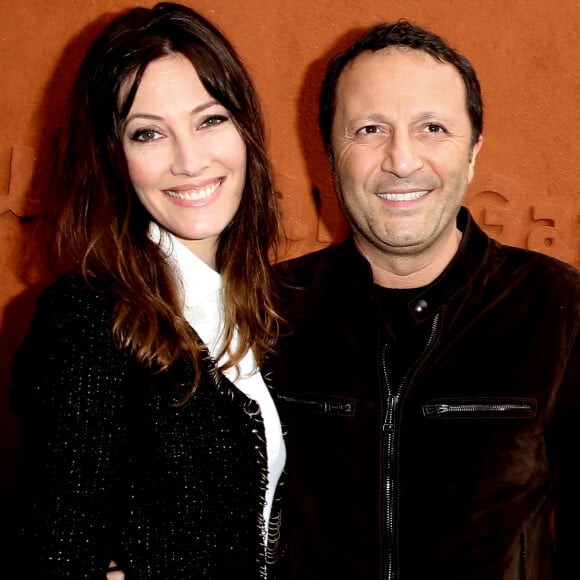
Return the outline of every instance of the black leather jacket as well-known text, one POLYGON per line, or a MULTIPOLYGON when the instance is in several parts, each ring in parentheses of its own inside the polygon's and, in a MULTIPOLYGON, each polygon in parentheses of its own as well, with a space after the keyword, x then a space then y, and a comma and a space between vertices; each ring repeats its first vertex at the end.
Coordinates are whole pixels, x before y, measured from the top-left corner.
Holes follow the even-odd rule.
POLYGON ((292 333, 279 342, 280 357, 272 362, 282 416, 288 429, 289 504, 287 514, 290 578, 304 580, 546 580, 568 578, 577 567, 577 553, 580 543, 580 353, 577 334, 580 321, 580 272, 542 254, 505 246, 487 237, 463 207, 457 222, 464 234, 458 253, 440 277, 406 305, 413 322, 427 326, 423 351, 400 385, 389 381, 389 351, 394 341, 388 319, 381 315, 369 266, 350 241, 294 260, 281 267, 298 288, 282 290, 292 333))

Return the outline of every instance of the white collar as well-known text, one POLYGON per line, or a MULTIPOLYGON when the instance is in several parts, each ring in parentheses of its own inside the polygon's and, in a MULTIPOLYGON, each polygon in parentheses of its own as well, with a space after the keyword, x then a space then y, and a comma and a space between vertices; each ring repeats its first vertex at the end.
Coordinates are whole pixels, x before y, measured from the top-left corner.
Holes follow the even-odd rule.
POLYGON ((174 267, 182 286, 184 305, 192 306, 201 302, 210 294, 220 291, 222 286, 221 275, 202 260, 178 238, 169 232, 160 228, 156 223, 152 222, 150 226, 149 235, 151 240, 159 244, 162 251, 168 256, 174 267))
POLYGON ((222 276, 202 260, 178 238, 152 222, 150 226, 149 235, 151 240, 159 244, 160 248, 167 256, 172 265, 177 279, 180 284, 183 302, 183 315, 207 345, 212 355, 216 355, 221 345, 224 318, 222 298, 222 276))

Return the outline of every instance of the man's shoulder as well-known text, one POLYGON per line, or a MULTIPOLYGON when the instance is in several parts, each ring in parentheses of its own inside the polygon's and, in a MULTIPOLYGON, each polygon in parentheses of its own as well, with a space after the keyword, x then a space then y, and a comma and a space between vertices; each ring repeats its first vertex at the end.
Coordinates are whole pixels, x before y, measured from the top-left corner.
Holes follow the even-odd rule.
POLYGON ((524 248, 501 244, 493 241, 490 258, 487 265, 495 271, 494 279, 503 281, 505 289, 535 294, 545 304, 550 303, 573 306, 576 310, 580 310, 580 270, 573 265, 544 253, 524 248))
POLYGON ((340 243, 333 243, 321 249, 313 251, 279 262, 278 265, 292 269, 299 267, 306 264, 315 264, 322 260, 325 260, 339 252, 341 247, 344 246, 345 242, 340 243))
POLYGON ((320 273, 328 273, 347 264, 352 265, 354 262, 363 260, 358 255, 354 249, 351 242, 348 240, 340 243, 332 244, 322 249, 318 250, 287 260, 280 262, 276 265, 276 269, 282 276, 297 280, 307 279, 316 276, 320 273))
POLYGON ((514 268, 521 267, 539 276, 546 276, 546 282, 553 281, 554 276, 573 285, 580 285, 580 270, 573 265, 545 253, 520 247, 505 245, 493 240, 496 251, 503 254, 509 267, 514 268))

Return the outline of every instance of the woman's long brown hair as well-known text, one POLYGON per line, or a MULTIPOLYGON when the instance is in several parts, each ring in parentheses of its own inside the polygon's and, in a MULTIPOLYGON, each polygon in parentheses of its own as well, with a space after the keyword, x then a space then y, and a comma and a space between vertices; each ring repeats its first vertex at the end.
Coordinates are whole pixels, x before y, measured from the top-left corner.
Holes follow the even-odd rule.
POLYGON ((167 54, 180 53, 191 61, 208 93, 229 110, 247 148, 246 183, 238 211, 219 239, 215 264, 223 279, 225 314, 225 367, 235 366, 251 348, 259 365, 275 343, 281 319, 275 305, 271 263, 272 251, 276 251, 279 228, 279 210, 265 143, 262 112, 252 82, 231 45, 215 27, 195 11, 177 4, 161 3, 151 9, 141 8, 132 9, 113 21, 93 43, 82 64, 71 97, 68 122, 62 134, 57 161, 51 205, 56 214, 58 256, 70 256, 87 284, 115 296, 114 333, 119 347, 129 349, 139 361, 156 370, 165 370, 180 357, 189 356, 196 362, 197 376, 184 400, 192 395, 198 382, 202 347, 195 338, 183 314, 182 298, 169 264, 159 247, 147 237, 151 218, 137 198, 129 178, 121 140, 123 126, 145 69, 150 62, 167 54), (235 331, 240 339, 232 346, 235 331))

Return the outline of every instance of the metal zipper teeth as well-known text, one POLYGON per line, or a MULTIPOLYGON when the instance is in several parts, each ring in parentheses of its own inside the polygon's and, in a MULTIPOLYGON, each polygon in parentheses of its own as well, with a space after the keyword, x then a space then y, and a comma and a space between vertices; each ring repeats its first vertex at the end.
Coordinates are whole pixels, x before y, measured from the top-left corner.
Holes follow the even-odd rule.
POLYGON ((507 412, 525 414, 533 412, 534 406, 530 403, 525 403, 465 403, 461 404, 457 403, 437 403, 424 405, 423 408, 425 415, 466 414, 477 414, 494 412, 499 413, 503 413, 507 412))
POLYGON ((394 557, 396 542, 396 538, 394 522, 395 498, 397 491, 394 475, 395 465, 395 452, 394 445, 396 429, 395 413, 399 403, 400 397, 412 373, 433 343, 437 334, 440 317, 438 312, 433 318, 430 335, 422 351, 402 379, 396 394, 392 394, 387 371, 387 354, 388 344, 383 345, 382 362, 382 369, 386 387, 387 405, 383 427, 385 435, 385 466, 384 483, 385 505, 385 535, 387 539, 387 553, 384 564, 384 580, 394 580, 396 573, 394 557))
POLYGON ((349 402, 344 402, 328 401, 308 399, 303 398, 291 397, 284 395, 277 395, 278 398, 290 403, 299 403, 311 407, 326 413, 334 413, 338 412, 345 413, 353 413, 353 404, 349 402))

